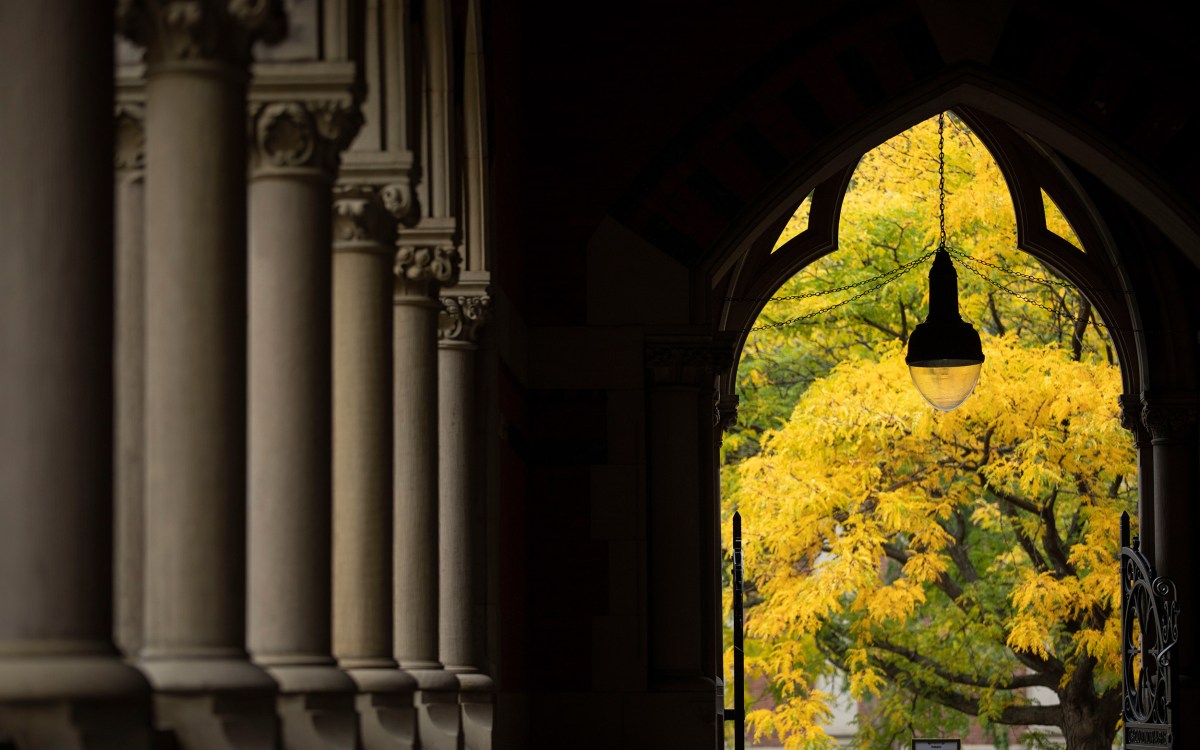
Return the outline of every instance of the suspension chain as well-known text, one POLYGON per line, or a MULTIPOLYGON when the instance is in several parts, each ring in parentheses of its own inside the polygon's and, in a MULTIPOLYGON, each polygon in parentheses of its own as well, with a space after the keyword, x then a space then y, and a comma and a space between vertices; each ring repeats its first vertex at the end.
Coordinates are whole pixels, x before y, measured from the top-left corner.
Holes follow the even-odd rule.
POLYGON ((938 208, 939 214, 939 249, 943 250, 947 249, 947 241, 945 207, 945 198, 946 194, 945 183, 945 160, 944 137, 944 112, 938 114, 938 150, 939 200, 938 208))

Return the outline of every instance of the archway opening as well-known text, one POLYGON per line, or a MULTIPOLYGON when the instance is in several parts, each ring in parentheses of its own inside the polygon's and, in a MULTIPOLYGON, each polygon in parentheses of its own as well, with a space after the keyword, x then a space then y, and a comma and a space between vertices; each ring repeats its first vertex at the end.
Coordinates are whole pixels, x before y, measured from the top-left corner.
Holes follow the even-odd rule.
MULTIPOLYGON (((748 581, 747 653, 752 729, 759 739, 792 747, 821 747, 852 736, 858 748, 907 747, 912 736, 969 736, 1036 747, 1057 738, 1080 750, 1111 746, 1119 710, 1119 600, 1114 564, 1120 511, 1136 508, 1135 448, 1116 418, 1122 379, 1109 335, 1088 294, 1018 247, 1011 187, 989 151, 967 124, 951 113, 946 133, 946 219, 958 272, 961 312, 982 334, 987 363, 977 391, 957 412, 938 414, 916 395, 903 364, 903 344, 925 311, 927 270, 937 231, 936 119, 919 123, 864 155, 846 183, 833 249, 783 282, 762 309, 744 344, 738 372, 739 423, 723 441, 723 517, 742 512, 748 581)), ((1052 196, 1041 190, 1041 229, 1056 236, 1063 266, 1079 268, 1084 246, 1052 196)), ((774 240, 773 254, 805 246, 804 234, 822 223, 806 196, 795 236, 774 240)))

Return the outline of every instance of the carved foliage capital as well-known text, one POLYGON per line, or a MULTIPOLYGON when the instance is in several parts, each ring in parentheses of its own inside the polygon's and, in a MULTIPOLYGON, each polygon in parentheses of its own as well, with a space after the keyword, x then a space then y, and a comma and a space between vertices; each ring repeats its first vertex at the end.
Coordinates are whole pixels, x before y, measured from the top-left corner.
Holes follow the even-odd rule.
POLYGON ((145 152, 144 111, 142 106, 135 104, 118 104, 115 109, 115 124, 114 128, 115 144, 115 169, 120 170, 138 170, 144 167, 145 152))
POLYGON ((490 298, 485 295, 461 295, 459 296, 445 296, 441 298, 443 309, 440 315, 438 337, 440 341, 449 342, 476 343, 478 331, 485 323, 490 305, 490 298))
POLYGON ((394 231, 390 217, 382 205, 378 191, 374 186, 336 186, 333 191, 332 222, 335 250, 339 243, 360 246, 366 243, 377 243, 380 252, 386 252, 394 231))
POLYGON ((274 167, 315 167, 332 173, 336 171, 341 153, 349 144, 361 124, 361 116, 358 108, 348 101, 294 101, 259 103, 251 106, 252 161, 257 169, 268 169, 274 167))
POLYGON ((397 244, 394 267, 397 295, 435 298, 440 288, 457 283, 461 256, 455 246, 451 242, 423 241, 408 241, 402 238, 397 244))
POLYGON ((1198 410, 1196 401, 1189 398, 1144 398, 1141 413, 1142 421, 1150 435, 1153 443, 1160 444, 1195 441, 1198 419, 1198 410))
POLYGON ((208 60, 248 64, 251 44, 260 38, 270 42, 279 40, 287 30, 282 0, 116 0, 116 19, 118 31, 135 43, 146 47, 147 63, 208 60))

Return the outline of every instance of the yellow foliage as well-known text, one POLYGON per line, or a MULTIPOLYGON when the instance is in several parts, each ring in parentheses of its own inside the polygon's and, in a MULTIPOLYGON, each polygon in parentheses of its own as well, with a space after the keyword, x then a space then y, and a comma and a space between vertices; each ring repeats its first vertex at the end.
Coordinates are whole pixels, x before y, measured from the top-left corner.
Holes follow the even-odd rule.
MULTIPOLYGON (((918 265, 871 294, 863 284, 932 250, 937 238, 936 120, 923 122, 863 157, 843 201, 838 250, 803 268, 766 307, 745 345, 738 380, 741 399, 737 437, 723 439, 725 511, 742 511, 746 574, 756 602, 746 613, 748 673, 768 677, 777 706, 748 716, 756 730, 779 735, 790 749, 832 747, 820 726, 824 696, 813 688, 818 675, 840 673, 854 696, 871 699, 873 719, 893 728, 919 726, 913 694, 927 707, 935 690, 954 690, 976 701, 981 715, 994 719, 1026 698, 1006 686, 1036 656, 1062 681, 1085 667, 1099 692, 1119 680, 1118 517, 1136 502, 1134 447, 1116 419, 1120 377, 1100 328, 1088 326, 1081 342, 1071 341, 1073 319, 1049 315, 1044 307, 1077 310, 1081 299, 1076 291, 1027 279, 1057 280, 1041 264, 1015 250, 1016 224, 1006 184, 996 164, 963 124, 949 116, 946 129, 946 216, 951 250, 1026 276, 987 273, 1023 295, 1007 296, 958 261, 960 311, 982 334, 986 362, 974 394, 955 412, 937 413, 916 393, 903 360, 903 344, 927 305, 926 265, 918 265)), ((1047 228, 1079 246, 1064 217, 1046 197, 1047 228)), ((790 220, 775 249, 807 228, 807 198, 790 220)), ((862 747, 884 746, 890 736, 861 725, 862 747)))

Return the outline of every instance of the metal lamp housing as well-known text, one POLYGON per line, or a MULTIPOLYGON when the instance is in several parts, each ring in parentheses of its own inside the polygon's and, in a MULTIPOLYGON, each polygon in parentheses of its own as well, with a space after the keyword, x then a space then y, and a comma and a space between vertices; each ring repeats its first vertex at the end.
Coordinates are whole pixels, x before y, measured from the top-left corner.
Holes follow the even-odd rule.
POLYGON ((909 338, 906 359, 914 384, 923 397, 935 408, 941 411, 950 411, 962 404, 971 393, 978 380, 984 358, 979 335, 973 327, 962 319, 958 310, 957 275, 946 249, 939 248, 929 274, 930 301, 927 319, 915 328, 909 338))

